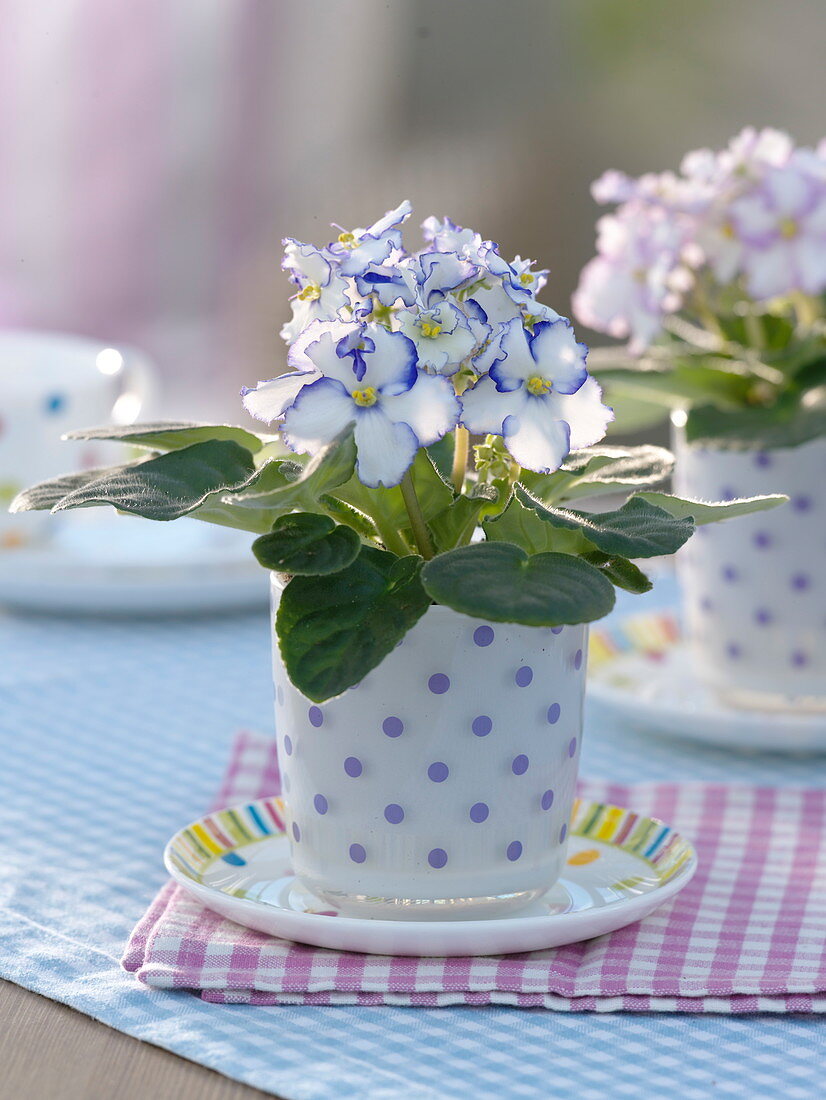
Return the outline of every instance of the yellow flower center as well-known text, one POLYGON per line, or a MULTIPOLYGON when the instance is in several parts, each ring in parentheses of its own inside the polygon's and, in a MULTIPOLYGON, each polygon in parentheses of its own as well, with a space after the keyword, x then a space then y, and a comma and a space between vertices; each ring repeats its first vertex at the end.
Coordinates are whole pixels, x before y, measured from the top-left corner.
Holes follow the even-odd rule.
POLYGON ((548 394, 552 388, 552 382, 538 375, 534 375, 528 379, 526 385, 528 392, 534 395, 541 396, 548 394))
POLYGON ((315 301, 319 299, 321 295, 321 287, 316 283, 310 282, 300 291, 297 297, 302 301, 315 301))
POLYGON ((376 404, 378 397, 377 391, 372 387, 369 386, 362 389, 356 389, 352 391, 352 397, 355 403, 361 407, 370 407, 376 404))
POLYGON ((442 330, 442 326, 439 324, 434 322, 422 321, 420 327, 423 336, 427 338, 435 338, 439 336, 442 330))
POLYGON ((781 236, 787 239, 794 238, 798 232, 798 225, 794 219, 787 217, 780 221, 780 230, 781 236))
POLYGON ((523 322, 526 328, 532 329, 534 325, 539 319, 537 315, 527 313, 524 315, 523 322))
POLYGON ((521 284, 526 286, 530 285, 533 281, 533 277, 530 273, 526 272, 521 274, 519 280, 521 284))
POLYGON ((723 237, 729 240, 733 240, 736 235, 733 225, 729 222, 724 222, 721 226, 721 233, 723 237))
POLYGON ((337 239, 339 244, 348 249, 353 249, 357 246, 358 242, 355 236, 352 232, 341 232, 337 239))

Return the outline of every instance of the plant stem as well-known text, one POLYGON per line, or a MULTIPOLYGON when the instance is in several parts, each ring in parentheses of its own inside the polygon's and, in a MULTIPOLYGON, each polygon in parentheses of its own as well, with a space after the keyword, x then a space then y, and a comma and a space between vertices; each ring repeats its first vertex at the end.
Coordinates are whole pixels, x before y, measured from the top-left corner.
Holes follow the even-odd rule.
POLYGON ((456 492, 461 493, 464 486, 469 450, 469 431, 465 428, 460 426, 455 429, 454 438, 454 455, 452 471, 452 483, 456 492))
POLYGON ((799 324, 805 328, 812 328, 816 324, 820 317, 820 313, 817 302, 814 298, 802 293, 796 293, 793 297, 794 305, 797 315, 799 324))
POLYGON ((434 558, 434 551, 417 496, 410 469, 408 469, 403 478, 400 486, 406 509, 410 518, 413 535, 418 549, 421 555, 426 561, 434 558))

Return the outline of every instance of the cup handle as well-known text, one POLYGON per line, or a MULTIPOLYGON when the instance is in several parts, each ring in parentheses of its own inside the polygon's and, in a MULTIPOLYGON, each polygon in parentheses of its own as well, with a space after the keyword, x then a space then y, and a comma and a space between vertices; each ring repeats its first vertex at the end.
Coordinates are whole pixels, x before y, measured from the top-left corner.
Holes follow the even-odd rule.
POLYGON ((119 350, 124 361, 119 372, 121 387, 112 409, 112 422, 123 426, 135 423, 143 410, 151 403, 158 390, 159 379, 157 371, 144 354, 134 349, 123 348, 119 350))

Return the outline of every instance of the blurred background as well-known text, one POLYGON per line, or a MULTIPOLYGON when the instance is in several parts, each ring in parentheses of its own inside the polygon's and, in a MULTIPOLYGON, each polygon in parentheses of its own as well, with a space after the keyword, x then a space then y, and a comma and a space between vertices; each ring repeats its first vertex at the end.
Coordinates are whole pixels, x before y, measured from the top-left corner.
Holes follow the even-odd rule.
POLYGON ((609 166, 633 172, 676 166, 685 149, 721 144, 746 123, 784 127, 806 144, 823 136, 823 1, 799 0, 789 7, 770 0, 693 0, 689 3, 599 0, 119 0, 0 0, 0 327, 45 328, 134 344, 150 354, 163 374, 156 414, 245 420, 237 394, 241 385, 281 373, 286 357, 277 331, 288 315, 289 286, 280 269, 281 238, 287 234, 322 245, 331 237, 328 224, 366 225, 406 196, 414 202, 417 223, 430 213, 446 214, 498 241, 505 255, 530 255, 552 270, 543 300, 567 313, 579 270, 592 253, 596 215, 588 183, 609 166))

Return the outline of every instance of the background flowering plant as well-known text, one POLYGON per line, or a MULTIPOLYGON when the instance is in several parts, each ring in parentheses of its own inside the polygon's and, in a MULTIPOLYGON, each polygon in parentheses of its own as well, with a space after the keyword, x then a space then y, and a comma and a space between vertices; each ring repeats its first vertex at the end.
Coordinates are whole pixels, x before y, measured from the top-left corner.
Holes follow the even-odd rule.
POLYGON ((519 257, 508 264, 493 243, 444 219, 424 222, 425 246, 414 254, 402 248, 401 227, 412 211, 406 202, 367 228, 344 232, 323 248, 287 239, 284 266, 295 286, 292 321, 284 328, 291 371, 243 391, 244 405, 253 416, 278 426, 278 436, 255 434, 241 427, 167 423, 72 433, 72 438, 120 439, 151 453, 128 465, 74 474, 36 486, 17 497, 13 509, 65 509, 103 504, 159 521, 187 516, 260 534, 252 548, 261 564, 287 578, 275 624, 289 677, 308 698, 322 702, 358 682, 389 653, 434 601, 481 619, 549 627, 598 620, 614 606, 614 585, 640 593, 651 584, 633 560, 675 552, 698 524, 771 506, 784 496, 703 505, 658 492, 636 492, 617 510, 582 512, 569 504, 606 492, 645 488, 662 480, 671 469, 671 454, 660 448, 595 447, 612 416, 586 369, 587 348, 576 340, 569 321, 535 299, 547 275, 519 257), (470 462, 470 432, 480 437, 470 462))
POLYGON ((610 170, 592 186, 597 202, 617 204, 616 210, 598 221, 598 255, 585 266, 574 299, 574 312, 582 323, 628 342, 625 362, 614 353, 602 353, 606 369, 597 371, 600 380, 649 400, 687 409, 686 438, 731 447, 759 448, 796 445, 826 433, 826 326, 823 309, 826 286, 826 141, 816 149, 795 147, 790 137, 778 131, 745 129, 723 151, 699 150, 686 155, 678 173, 647 174, 636 180, 610 170))

